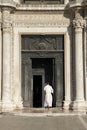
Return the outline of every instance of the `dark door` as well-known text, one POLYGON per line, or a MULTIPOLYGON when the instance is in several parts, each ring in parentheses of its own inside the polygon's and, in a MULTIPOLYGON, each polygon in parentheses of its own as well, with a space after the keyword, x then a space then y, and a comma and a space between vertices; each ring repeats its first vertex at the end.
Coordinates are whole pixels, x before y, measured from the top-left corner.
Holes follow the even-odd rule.
POLYGON ((40 75, 33 75, 33 107, 42 107, 42 76, 40 75))

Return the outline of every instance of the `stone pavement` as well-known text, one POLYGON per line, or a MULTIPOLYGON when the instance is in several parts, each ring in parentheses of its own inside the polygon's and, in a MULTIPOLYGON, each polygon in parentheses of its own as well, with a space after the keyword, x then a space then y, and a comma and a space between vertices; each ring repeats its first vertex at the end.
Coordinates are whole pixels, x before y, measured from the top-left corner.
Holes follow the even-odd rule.
POLYGON ((47 112, 43 113, 29 113, 28 111, 26 112, 21 112, 17 111, 13 113, 1 113, 0 116, 0 130, 87 130, 87 114, 81 113, 80 114, 74 113, 70 113, 72 114, 65 112, 66 113, 68 113, 64 115, 64 112, 62 113, 54 113, 50 112, 50 111, 46 113, 47 112))

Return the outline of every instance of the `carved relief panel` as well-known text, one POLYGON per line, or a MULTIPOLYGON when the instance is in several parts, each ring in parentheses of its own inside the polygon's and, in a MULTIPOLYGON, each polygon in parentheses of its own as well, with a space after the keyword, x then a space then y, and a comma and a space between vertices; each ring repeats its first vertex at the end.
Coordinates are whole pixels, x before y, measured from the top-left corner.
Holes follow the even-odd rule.
POLYGON ((64 49, 63 42, 63 35, 54 35, 56 36, 52 35, 37 35, 33 36, 35 35, 29 36, 30 35, 26 36, 28 35, 23 35, 22 38, 22 50, 63 50, 64 49))

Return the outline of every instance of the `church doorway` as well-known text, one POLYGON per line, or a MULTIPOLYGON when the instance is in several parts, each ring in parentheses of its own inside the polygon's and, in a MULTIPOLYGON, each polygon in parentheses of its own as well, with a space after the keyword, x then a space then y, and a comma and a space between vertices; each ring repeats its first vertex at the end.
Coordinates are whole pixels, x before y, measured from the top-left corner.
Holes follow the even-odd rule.
POLYGON ((44 87, 46 82, 49 82, 52 86, 54 90, 53 99, 53 107, 62 107, 65 95, 64 82, 64 39, 63 35, 23 35, 22 38, 22 81, 22 90, 23 106, 26 107, 36 107, 36 108, 45 106, 44 105, 44 87))
POLYGON ((53 67, 54 58, 34 58, 30 59, 32 60, 32 75, 33 85, 32 83, 33 89, 33 98, 32 96, 33 100, 33 107, 43 107, 44 105, 44 87, 46 82, 49 82, 53 87, 54 89, 54 65, 53 67))

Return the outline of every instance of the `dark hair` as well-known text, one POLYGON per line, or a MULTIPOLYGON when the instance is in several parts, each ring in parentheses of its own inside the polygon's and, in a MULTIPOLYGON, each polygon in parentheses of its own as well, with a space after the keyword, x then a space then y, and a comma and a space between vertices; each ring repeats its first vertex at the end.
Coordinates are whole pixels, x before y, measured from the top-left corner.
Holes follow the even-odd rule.
POLYGON ((49 82, 46 82, 46 84, 49 84, 49 82))

